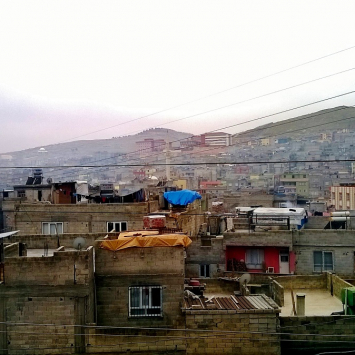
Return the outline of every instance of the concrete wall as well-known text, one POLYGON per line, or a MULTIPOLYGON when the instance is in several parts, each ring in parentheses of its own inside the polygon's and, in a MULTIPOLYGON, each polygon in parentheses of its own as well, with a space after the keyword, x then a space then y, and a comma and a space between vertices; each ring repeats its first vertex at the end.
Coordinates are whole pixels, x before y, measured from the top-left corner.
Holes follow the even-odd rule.
POLYGON ((93 247, 89 247, 88 250, 76 251, 60 251, 54 252, 52 257, 31 257, 7 258, 5 264, 5 286, 31 286, 50 285, 54 286, 61 285, 89 285, 93 279, 93 247))
POLYGON ((63 222, 63 233, 103 233, 107 231, 107 222, 114 222, 127 221, 129 230, 143 229, 143 216, 153 211, 158 210, 158 201, 153 201, 138 203, 116 204, 84 204, 72 205, 38 204, 21 203, 13 201, 3 201, 4 228, 12 228, 12 230, 20 230, 20 234, 42 234, 42 222, 63 222))
POLYGON ((312 317, 280 317, 281 347, 281 352, 285 354, 296 355, 302 354, 311 355, 325 352, 336 353, 354 349, 355 321, 355 317, 343 316, 316 316, 312 317))
POLYGON ((156 247, 154 248, 128 248, 116 252, 100 249, 96 250, 96 276, 97 298, 98 325, 103 326, 171 326, 176 327, 184 323, 180 309, 183 296, 184 274, 184 252, 183 247, 156 247), (129 317, 129 286, 162 286, 162 303, 163 317, 129 317))
POLYGON ((302 230, 293 233, 293 247, 296 257, 296 274, 310 274, 314 273, 314 266, 313 251, 329 251, 333 252, 333 256, 334 272, 340 276, 352 278, 354 275, 354 260, 355 246, 355 234, 353 231, 341 230, 302 230))
POLYGON ((332 293, 335 296, 341 300, 341 290, 344 288, 353 287, 353 285, 334 274, 330 273, 326 273, 327 283, 327 288, 331 294, 332 293))
POLYGON ((93 354, 107 353, 112 354, 159 354, 163 355, 168 354, 186 354, 186 340, 184 331, 170 330, 165 329, 161 330, 157 329, 153 330, 147 330, 111 328, 96 328, 95 327, 87 329, 86 343, 91 345, 86 347, 86 353, 93 354))
POLYGON ((198 237, 192 238, 193 243, 189 247, 187 250, 186 269, 186 277, 199 277, 200 273, 199 268, 201 264, 210 264, 210 270, 211 278, 222 276, 227 269, 226 262, 226 256, 225 252, 228 247, 235 246, 262 247, 268 246, 281 247, 292 249, 292 231, 283 231, 257 232, 238 231, 240 232, 226 232, 221 236, 214 238, 210 238, 210 246, 206 246, 203 241, 208 239, 198 237))
POLYGON ((84 324, 95 322, 95 300, 93 266, 93 246, 87 250, 77 251, 56 251, 52 257, 17 257, 5 259, 5 282, 0 285, 0 322, 4 322, 1 327, 0 346, 0 354, 67 354, 80 353, 85 350, 85 337, 84 324))
POLYGON ((186 332, 187 340, 187 354, 270 354, 280 354, 280 350, 279 335, 276 334, 279 320, 277 314, 270 312, 257 313, 253 312, 237 313, 235 311, 217 310, 204 311, 190 310, 186 310, 186 327, 190 331, 186 332))
POLYGON ((309 216, 308 221, 309 222, 305 224, 304 228, 307 229, 324 229, 326 225, 327 225, 329 221, 329 217, 321 216, 309 216))
POLYGON ((279 283, 275 280, 272 280, 271 289, 272 297, 275 302, 281 307, 285 306, 284 305, 284 287, 279 283))
MULTIPOLYGON (((37 234, 33 235, 27 234, 13 235, 9 237, 5 238, 6 242, 11 243, 17 243, 22 242, 26 244, 26 249, 43 249, 45 244, 48 245, 49 249, 58 249, 58 244, 67 248, 73 248, 74 240, 79 237, 84 238, 86 242, 86 247, 89 246, 94 245, 96 239, 103 239, 108 233, 69 233, 67 234, 63 234, 58 236, 37 234)), ((113 233, 112 236, 117 236, 117 233, 113 233)))
POLYGON ((318 275, 299 275, 283 276, 279 276, 272 279, 276 280, 284 289, 291 289, 291 288, 299 290, 300 289, 325 289, 327 286, 327 277, 325 273, 318 275))
POLYGON ((196 278, 200 277, 200 264, 210 264, 210 272, 211 278, 222 276, 225 269, 225 253, 223 249, 223 238, 210 238, 210 246, 204 246, 201 237, 192 237, 192 244, 187 248, 186 269, 186 277, 191 277, 196 278))
POLYGON ((20 249, 19 247, 19 243, 12 243, 10 244, 4 244, 4 254, 5 258, 19 257, 19 253, 20 249))

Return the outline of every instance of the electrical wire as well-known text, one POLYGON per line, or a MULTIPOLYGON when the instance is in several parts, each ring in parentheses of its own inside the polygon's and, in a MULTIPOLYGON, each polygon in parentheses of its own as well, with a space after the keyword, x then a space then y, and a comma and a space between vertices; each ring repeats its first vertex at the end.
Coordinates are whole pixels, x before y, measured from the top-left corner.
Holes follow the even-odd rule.
MULTIPOLYGON (((298 87, 329 78, 338 75, 342 74, 355 70, 355 67, 331 74, 298 84, 274 91, 261 95, 231 104, 213 109, 194 115, 187 116, 177 120, 173 121, 174 122, 175 122, 190 118, 223 109, 229 107, 261 98, 285 91, 289 90, 293 88, 298 87)), ((98 162, 117 157, 124 155, 122 154, 113 157, 101 159, 93 162, 98 162)), ((205 133, 212 133, 216 131, 217 130, 213 130, 205 133)), ((173 143, 181 141, 182 140, 178 140, 174 141, 169 143, 173 143)), ((136 153, 140 151, 135 151, 131 153, 136 153)), ((191 138, 195 135, 193 135, 189 138, 191 138)), ((236 126, 234 125, 233 125, 229 127, 236 126)), ((183 140, 186 139, 185 137, 183 140)))
MULTIPOLYGON (((45 323, 23 322, 0 322, 0 324, 8 326, 27 326, 50 327, 82 328, 86 329, 105 330, 111 330, 124 331, 128 330, 137 331, 154 331, 152 332, 162 331, 188 333, 193 333, 208 334, 205 336, 210 336, 210 334, 218 335, 252 334, 255 335, 290 336, 307 336, 337 338, 355 338, 355 334, 334 334, 294 333, 271 331, 273 332, 265 331, 253 331, 231 330, 205 329, 180 328, 148 327, 135 327, 103 326, 91 325, 63 324, 45 323)), ((106 335, 110 337, 125 336, 125 334, 111 334, 106 335)), ((152 337, 173 337, 175 336, 153 335, 152 337)), ((80 334, 74 333, 78 335, 84 335, 85 333, 80 334)), ((94 336, 100 336, 103 334, 98 334, 94 336)), ((141 335, 145 336, 149 337, 149 335, 141 335)), ((49 333, 52 334, 59 334, 57 333, 49 333)))
MULTIPOLYGON (((289 109, 272 114, 247 121, 229 126, 218 129, 220 130, 233 127, 252 122, 265 118, 274 116, 283 113, 287 112, 308 106, 343 96, 354 93, 355 91, 352 91, 345 93, 324 99, 289 109)), ((323 112, 321 113, 317 113, 304 116, 294 120, 295 122, 304 120, 319 116, 324 114, 323 112)), ((288 124, 288 122, 281 122, 270 126, 269 129, 271 128, 288 124)), ((333 110, 326 113, 327 114, 348 108, 346 107, 338 107, 333 110)), ((211 151, 218 149, 221 147, 213 147, 208 149, 202 151, 202 152, 211 151)), ((309 127, 312 128, 320 126, 324 126, 324 124, 320 124, 309 127)), ((258 130, 262 130, 265 128, 258 128, 253 130, 253 132, 257 132, 258 130)), ((150 159, 155 156, 159 156, 159 153, 154 155, 150 155, 150 159)), ((135 151, 130 153, 126 153, 125 155, 136 153, 140 151, 135 151)), ((92 167, 96 170, 102 166, 96 166, 92 167)), ((350 118, 346 118, 336 121, 336 122, 348 119, 350 118)), ((293 131, 289 131, 286 133, 291 133, 299 130, 295 130, 293 131)), ((235 144, 228 147, 230 147, 239 145, 240 143, 235 144)), ((285 133, 280 133, 274 136, 279 136, 285 133)), ((132 160, 140 160, 138 157, 132 160)), ((55 171, 63 170, 64 169, 59 169, 55 171)), ((186 155, 193 154, 194 153, 190 153, 186 155)), ((180 140, 176 142, 184 140, 184 139, 180 140)), ((173 160, 176 157, 172 157, 173 160)), ((111 157, 106 159, 112 159, 111 157)), ((75 166, 80 168, 81 166, 75 166)), ((127 164, 124 165, 126 168, 127 164)), ((334 122, 329 122, 330 124, 334 122)), ((152 163, 151 165, 156 165, 152 163)))
MULTIPOLYGON (((242 103, 268 96, 277 93, 291 89, 297 87, 328 78, 337 75, 345 73, 351 71, 355 69, 355 67, 336 73, 335 73, 315 79, 278 90, 252 98, 245 100, 232 104, 214 109, 206 111, 205 112, 190 116, 184 117, 180 119, 173 121, 174 122, 189 118, 208 113, 242 103)), ((105 158, 94 161, 93 162, 95 163, 107 160, 121 157, 127 154, 118 154, 118 155, 109 158, 105 158)), ((232 125, 228 127, 222 128, 223 129, 228 128, 239 125, 237 123, 236 125, 232 125)), ((142 150, 138 150, 130 153, 127 153, 130 154, 139 152, 142 150)), ((173 143, 181 141, 182 140, 178 140, 174 141, 169 143, 173 143)), ((218 130, 214 130, 207 133, 212 133, 218 130)), ((192 139, 193 136, 188 137, 192 139)), ((253 119, 251 122, 254 121, 253 119)), ((220 130, 221 128, 217 129, 220 130)), ((267 116, 270 117, 272 116, 267 116)))
MULTIPOLYGON (((192 166, 215 165, 244 165, 267 164, 277 164, 281 163, 285 164, 296 163, 321 163, 344 162, 355 162, 355 158, 353 159, 330 159, 326 160, 320 159, 314 160, 310 159, 302 160, 275 160, 277 161, 269 160, 261 160, 249 162, 232 161, 210 162, 184 163, 155 163, 151 165, 158 166, 192 166)), ((73 165, 64 167, 67 169, 80 167, 87 168, 91 168, 100 167, 98 168, 107 167, 138 167, 147 166, 144 164, 109 164, 107 165, 96 166, 94 165, 73 165)), ((36 167, 30 166, 22 166, 6 167, 0 166, 0 169, 31 169, 36 167)), ((60 166, 47 166, 44 168, 55 168, 60 166)))
POLYGON ((189 101, 182 104, 179 104, 166 109, 162 110, 130 120, 123 122, 119 124, 107 127, 106 128, 90 132, 89 133, 74 137, 58 143, 57 144, 70 141, 79 138, 99 132, 119 126, 128 123, 134 122, 138 120, 142 119, 165 112, 193 103, 230 91, 250 84, 258 82, 276 75, 278 75, 286 72, 315 62, 324 59, 344 52, 355 48, 355 46, 351 46, 341 50, 319 57, 299 64, 267 75, 261 77, 253 80, 248 81, 212 94, 207 95, 194 100, 189 101))

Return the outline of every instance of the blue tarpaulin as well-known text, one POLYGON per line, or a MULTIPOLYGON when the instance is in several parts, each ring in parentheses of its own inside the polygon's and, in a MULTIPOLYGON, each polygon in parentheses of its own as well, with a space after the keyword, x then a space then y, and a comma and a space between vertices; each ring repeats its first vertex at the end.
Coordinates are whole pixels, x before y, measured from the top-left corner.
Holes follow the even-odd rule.
POLYGON ((197 199, 201 199, 201 195, 195 191, 188 190, 186 189, 187 190, 175 191, 165 192, 164 194, 164 198, 170 203, 174 205, 180 205, 184 206, 190 203, 191 203, 197 199))

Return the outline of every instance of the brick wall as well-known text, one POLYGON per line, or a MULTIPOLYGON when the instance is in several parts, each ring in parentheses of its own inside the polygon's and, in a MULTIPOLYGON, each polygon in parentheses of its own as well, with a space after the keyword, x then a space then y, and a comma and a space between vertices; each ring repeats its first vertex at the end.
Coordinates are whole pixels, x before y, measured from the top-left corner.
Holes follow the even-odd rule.
POLYGON ((272 312, 258 313, 253 312, 237 313, 235 311, 217 310, 204 311, 190 310, 186 310, 186 328, 189 330, 186 332, 187 340, 187 354, 250 354, 280 354, 279 336, 274 334, 267 334, 277 332, 278 320, 278 315, 272 312))
POLYGON ((343 316, 315 316, 313 317, 280 317, 281 347, 282 353, 293 355, 305 354, 317 354, 323 352, 332 352, 337 353, 340 351, 354 350, 355 321, 355 317, 343 316))

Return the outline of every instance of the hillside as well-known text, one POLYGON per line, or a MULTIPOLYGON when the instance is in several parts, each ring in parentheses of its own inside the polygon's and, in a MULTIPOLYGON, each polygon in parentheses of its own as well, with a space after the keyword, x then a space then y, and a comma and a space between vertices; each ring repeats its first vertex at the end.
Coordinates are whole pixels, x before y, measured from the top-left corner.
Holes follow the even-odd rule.
POLYGON ((295 137, 304 136, 305 132, 309 135, 331 130, 334 131, 345 129, 355 130, 355 107, 340 106, 333 108, 323 110, 309 114, 295 117, 275 123, 271 123, 237 134, 238 138, 249 137, 257 138, 262 137, 282 136, 295 137))
POLYGON ((84 140, 80 140, 72 142, 62 143, 45 146, 40 146, 33 148, 20 151, 6 153, 13 157, 13 162, 25 159, 28 161, 34 161, 38 160, 39 156, 45 154, 46 159, 55 159, 57 162, 60 158, 64 161, 75 157, 75 159, 90 158, 99 159, 108 155, 116 155, 131 152, 135 152, 137 148, 136 142, 142 140, 151 138, 169 140, 174 145, 179 145, 178 141, 187 137, 191 136, 191 134, 179 132, 168 129, 157 128, 144 131, 137 134, 128 136, 116 137, 110 139, 84 140), (45 153, 39 153, 39 148, 44 148, 45 153))

